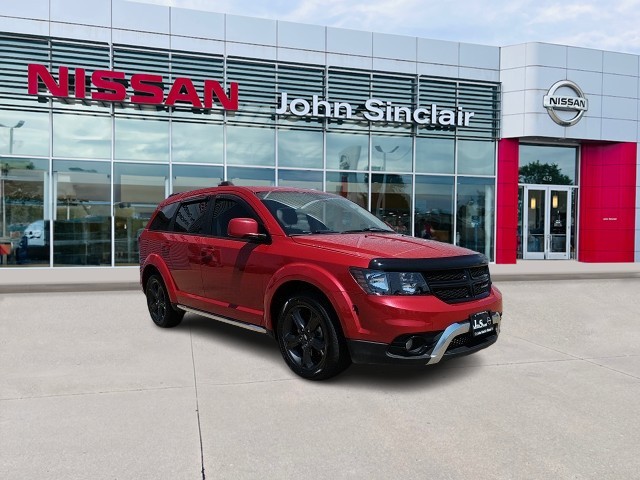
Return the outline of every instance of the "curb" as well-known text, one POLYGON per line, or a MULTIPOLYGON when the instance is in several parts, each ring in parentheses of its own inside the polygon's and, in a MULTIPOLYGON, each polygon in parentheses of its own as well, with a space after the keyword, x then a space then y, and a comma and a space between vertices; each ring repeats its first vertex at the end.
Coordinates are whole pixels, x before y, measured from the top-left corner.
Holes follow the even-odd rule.
MULTIPOLYGON (((26 284, 0 285, 0 295, 7 294, 81 292, 108 292, 141 290, 140 282, 111 282, 109 283, 67 283, 45 284, 26 284)), ((640 271, 613 271, 609 272, 578 272, 572 273, 568 272, 556 273, 495 273, 491 274, 492 282, 547 281, 626 279, 640 278, 640 271)))
POLYGON ((128 282, 124 283, 93 283, 73 284, 69 283, 55 284, 32 284, 0 285, 0 295, 5 294, 16 294, 35 293, 80 292, 108 292, 141 290, 141 285, 137 282, 128 282))

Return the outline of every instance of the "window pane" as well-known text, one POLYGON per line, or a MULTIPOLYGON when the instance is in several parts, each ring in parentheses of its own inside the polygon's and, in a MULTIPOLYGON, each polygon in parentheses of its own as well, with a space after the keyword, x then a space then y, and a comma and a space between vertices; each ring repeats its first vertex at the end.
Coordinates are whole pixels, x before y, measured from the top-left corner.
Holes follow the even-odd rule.
POLYGON ((404 137, 382 136, 372 136, 372 170, 390 171, 397 172, 410 172, 412 169, 412 138, 408 136, 404 137))
POLYGON ((411 220, 410 216, 411 208, 411 195, 412 185, 411 176, 407 175, 381 174, 372 174, 371 197, 371 210, 377 217, 386 222, 399 233, 411 234, 411 220))
POLYGON ((35 112, 3 110, 0 113, 0 153, 7 155, 24 155, 49 156, 49 141, 50 137, 49 118, 48 112, 35 112))
POLYGON ((417 176, 415 191, 415 236, 449 243, 453 243, 453 217, 454 195, 454 177, 428 176, 417 176))
POLYGON ((457 217, 457 244, 484 254, 491 260, 493 259, 494 201, 494 179, 488 178, 474 178, 458 177, 457 217))
POLYGON ((76 157, 102 159, 111 159, 111 142, 112 122, 110 117, 104 117, 89 115, 80 115, 53 113, 53 155, 60 157, 76 157))
POLYGON ((218 198, 215 202, 213 217, 213 233, 215 236, 228 237, 228 225, 231 219, 236 218, 252 218, 259 222, 260 220, 253 210, 246 207, 243 202, 228 198, 218 198))
POLYGON ((168 162, 169 156, 169 121, 146 118, 127 118, 117 117, 115 121, 115 158, 125 160, 138 160, 161 161, 168 162))
POLYGON ((458 140, 458 174, 495 175, 495 142, 488 142, 464 140, 458 140))
POLYGON ((172 162, 212 163, 223 164, 223 126, 220 124, 205 124, 177 122, 173 121, 172 126, 172 162))
POLYGON ((204 226, 205 215, 209 201, 208 199, 202 199, 192 202, 181 204, 176 216, 173 228, 175 232, 197 234, 201 234, 204 226))
POLYGON ((258 128, 234 126, 227 126, 227 163, 231 165, 247 165, 270 166, 275 165, 275 130, 266 128, 258 128))
POLYGON ((331 169, 350 170, 368 170, 369 135, 361 135, 329 132, 326 134, 327 164, 327 168, 331 169))
POLYGON ((519 167, 520 183, 539 184, 575 185, 576 181, 577 147, 563 147, 531 145, 520 145, 519 152, 519 167))
POLYGON ((103 162, 54 161, 53 165, 56 205, 53 226, 54 230, 53 243, 54 265, 111 265, 111 248, 110 163, 103 162))
POLYGON ((322 131, 293 130, 280 129, 278 132, 278 161, 280 166, 307 168, 323 168, 323 135, 322 131))
POLYGON ((234 185, 241 186, 271 186, 275 185, 275 169, 259 169, 235 167, 229 167, 227 171, 227 177, 234 185))
POLYGON ((454 173, 454 151, 455 143, 453 139, 445 138, 446 139, 423 137, 416 137, 416 172, 421 173, 454 173))
POLYGON ((153 222, 149 225, 149 229, 153 231, 169 231, 169 228, 171 221, 179 206, 179 203, 172 203, 163 207, 154 218, 153 222))
POLYGON ((310 171, 286 170, 278 170, 278 185, 282 186, 299 188, 314 189, 322 191, 322 172, 310 171))
POLYGON ((116 163, 114 167, 114 207, 116 264, 139 264, 138 237, 157 205, 165 198, 168 180, 168 166, 158 164, 154 165, 123 163, 116 163))
POLYGON ((348 199, 366 209, 368 209, 368 174, 364 173, 346 172, 328 172, 326 179, 326 190, 327 192, 336 194, 348 199))
POLYGON ((49 264, 49 213, 44 201, 48 187, 48 160, 1 158, 0 163, 0 223, 0 255, 2 259, 2 265, 20 265, 49 264))
POLYGON ((223 168, 215 166, 202 166, 180 165, 173 165, 173 193, 182 192, 202 188, 212 187, 217 185, 222 181, 223 173, 223 168))

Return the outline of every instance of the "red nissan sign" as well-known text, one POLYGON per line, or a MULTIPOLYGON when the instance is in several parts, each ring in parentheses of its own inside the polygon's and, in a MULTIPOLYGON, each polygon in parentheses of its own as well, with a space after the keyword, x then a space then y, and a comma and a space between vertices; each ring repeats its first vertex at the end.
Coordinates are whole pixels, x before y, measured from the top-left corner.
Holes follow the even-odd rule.
POLYGON ((158 105, 174 106, 178 103, 189 105, 194 108, 214 109, 214 98, 221 108, 227 110, 238 110, 238 83, 230 82, 228 94, 217 80, 204 80, 204 98, 200 98, 191 79, 186 77, 177 77, 165 97, 164 79, 161 75, 138 73, 134 74, 128 79, 124 72, 105 70, 94 71, 90 77, 91 92, 87 92, 87 74, 84 68, 75 68, 73 95, 71 93, 69 68, 64 66, 58 67, 58 80, 56 80, 46 66, 41 64, 28 64, 28 93, 32 95, 40 95, 42 85, 53 97, 70 98, 109 102, 122 102, 128 100, 132 103, 158 105), (127 90, 127 80, 132 91, 131 95, 127 90))

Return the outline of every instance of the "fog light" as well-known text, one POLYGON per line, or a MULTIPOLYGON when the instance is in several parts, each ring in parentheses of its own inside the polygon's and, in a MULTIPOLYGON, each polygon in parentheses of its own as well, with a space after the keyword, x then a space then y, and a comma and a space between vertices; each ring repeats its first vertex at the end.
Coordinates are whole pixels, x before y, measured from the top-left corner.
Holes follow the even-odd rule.
POLYGON ((413 354, 418 354, 423 348, 426 344, 425 338, 418 336, 411 336, 405 343, 405 348, 408 353, 413 354))

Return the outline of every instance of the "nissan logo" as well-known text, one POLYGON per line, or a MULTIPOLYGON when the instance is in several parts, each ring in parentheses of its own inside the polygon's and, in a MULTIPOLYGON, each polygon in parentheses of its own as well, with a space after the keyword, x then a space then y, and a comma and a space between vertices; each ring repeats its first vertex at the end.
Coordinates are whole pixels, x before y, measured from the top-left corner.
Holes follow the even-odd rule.
POLYGON ((582 117, 588 109, 588 101, 580 87, 572 81, 566 80, 562 80, 553 84, 543 99, 543 105, 547 110, 551 118, 558 124, 562 126, 571 126, 576 124, 582 117), (575 96, 556 95, 556 92, 561 89, 566 90, 568 89, 574 92, 575 96), (564 115, 560 116, 558 112, 575 112, 575 115, 571 116, 564 115))

